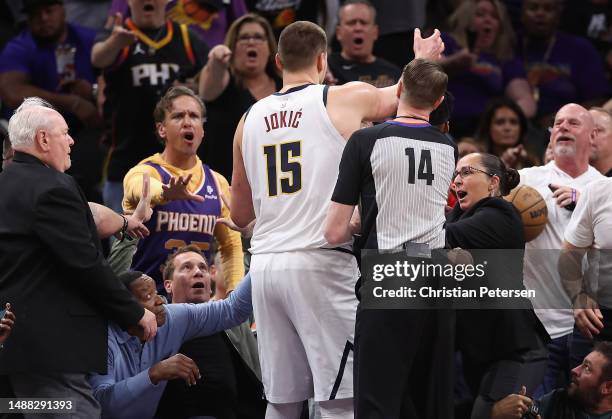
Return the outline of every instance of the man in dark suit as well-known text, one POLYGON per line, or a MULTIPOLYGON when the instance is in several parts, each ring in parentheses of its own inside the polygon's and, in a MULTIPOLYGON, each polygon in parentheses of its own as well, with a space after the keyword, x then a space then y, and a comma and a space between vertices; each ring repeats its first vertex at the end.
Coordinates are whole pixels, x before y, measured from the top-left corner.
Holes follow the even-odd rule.
POLYGON ((10 301, 21 319, 0 354, 0 374, 8 374, 17 397, 35 397, 72 398, 78 418, 100 417, 100 409, 85 378, 87 372, 107 372, 107 318, 125 328, 138 325, 144 339, 151 339, 156 333, 155 315, 141 307, 118 280, 104 260, 94 221, 83 193, 72 178, 64 173, 70 166, 70 148, 74 142, 68 133, 67 123, 49 104, 38 98, 27 98, 9 120, 9 137, 15 152, 14 161, 0 175, 0 284, 0 301, 10 301))

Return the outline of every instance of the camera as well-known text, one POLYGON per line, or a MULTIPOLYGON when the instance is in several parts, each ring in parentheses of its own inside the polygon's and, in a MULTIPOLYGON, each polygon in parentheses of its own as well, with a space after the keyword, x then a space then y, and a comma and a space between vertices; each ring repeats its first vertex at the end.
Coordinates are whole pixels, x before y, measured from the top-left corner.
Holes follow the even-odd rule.
POLYGON ((537 405, 536 404, 532 404, 527 411, 523 414, 522 419, 537 419, 539 413, 539 409, 537 405))

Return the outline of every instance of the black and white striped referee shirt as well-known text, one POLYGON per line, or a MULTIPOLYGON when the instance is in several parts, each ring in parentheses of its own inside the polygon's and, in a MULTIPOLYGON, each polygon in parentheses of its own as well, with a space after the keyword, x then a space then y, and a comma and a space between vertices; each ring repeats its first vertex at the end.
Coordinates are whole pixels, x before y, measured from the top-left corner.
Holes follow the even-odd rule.
POLYGON ((457 159, 457 148, 453 141, 428 123, 407 124, 393 121, 357 131, 350 138, 343 152, 337 183, 331 201, 348 205, 355 205, 361 200, 362 233, 366 236, 365 249, 396 249, 406 242, 428 244, 431 249, 443 248, 445 244, 444 221, 448 190, 457 159))

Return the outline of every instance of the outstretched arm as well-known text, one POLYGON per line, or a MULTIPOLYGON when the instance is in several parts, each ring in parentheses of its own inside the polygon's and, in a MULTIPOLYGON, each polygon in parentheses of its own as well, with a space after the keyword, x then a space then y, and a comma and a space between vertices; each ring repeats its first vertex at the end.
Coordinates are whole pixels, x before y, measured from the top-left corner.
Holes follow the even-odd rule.
MULTIPOLYGON (((382 121, 395 115, 397 110, 399 94, 399 83, 392 86, 378 89, 371 85, 363 82, 352 82, 344 85, 330 88, 328 98, 328 111, 334 125, 345 139, 349 138, 351 134, 359 128, 362 121, 382 121)), ((420 58, 437 61, 445 48, 440 33, 437 28, 429 38, 422 38, 419 28, 414 31, 414 48, 415 58, 420 58)))
POLYGON ((123 27, 122 24, 123 20, 121 14, 117 13, 114 18, 112 33, 106 40, 97 43, 93 45, 91 56, 91 61, 94 67, 101 68, 105 68, 113 64, 122 49, 130 45, 136 41, 137 37, 133 32, 123 27))
POLYGON ((201 196, 193 193, 188 189, 191 179, 191 175, 183 177, 172 177, 167 185, 163 184, 156 170, 150 166, 143 164, 131 169, 126 175, 123 182, 124 190, 124 197, 123 206, 125 211, 130 213, 137 208, 137 203, 142 199, 143 181, 145 174, 150 177, 149 196, 149 200, 152 206, 163 204, 169 201, 182 199, 200 201, 205 200, 201 196))
MULTIPOLYGON (((365 113, 362 120, 371 121, 379 121, 389 117, 394 116, 397 109, 398 99, 398 84, 390 87, 377 89, 372 103, 365 107, 365 113)), ((442 40, 440 31, 436 29, 430 37, 422 38, 420 29, 416 28, 414 31, 414 39, 413 48, 415 59, 421 58, 433 61, 439 61, 444 50, 444 44, 442 40)))
POLYGON ((247 320, 252 311, 251 294, 251 279, 249 273, 242 280, 237 288, 226 299, 193 305, 181 304, 172 304, 167 307, 174 309, 172 313, 178 317, 185 316, 175 322, 185 325, 184 341, 200 336, 207 336, 223 330, 229 329, 242 323, 247 320))
POLYGON ((212 101, 218 98, 226 88, 230 81, 229 64, 231 58, 232 52, 226 45, 217 45, 210 50, 207 63, 203 68, 200 75, 199 86, 199 95, 206 101, 212 101))
POLYGON ((143 238, 149 235, 149 230, 142 224, 150 219, 152 211, 150 207, 150 197, 149 188, 150 182, 148 173, 144 173, 143 176, 141 197, 135 210, 131 215, 123 216, 104 206, 93 202, 89 202, 89 206, 96 224, 97 232, 101 238, 106 238, 120 233, 124 233, 136 238, 143 238), (122 231, 125 223, 126 230, 122 231))

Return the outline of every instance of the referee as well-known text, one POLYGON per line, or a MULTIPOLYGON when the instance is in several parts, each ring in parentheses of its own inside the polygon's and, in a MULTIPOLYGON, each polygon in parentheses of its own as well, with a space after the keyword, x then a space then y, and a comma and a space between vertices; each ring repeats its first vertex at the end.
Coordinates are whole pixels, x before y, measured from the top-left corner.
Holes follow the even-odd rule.
MULTIPOLYGON (((429 123, 429 114, 443 101, 448 79, 439 64, 416 58, 404 69, 398 89, 399 103, 396 119, 354 133, 345 147, 340 165, 339 174, 326 222, 325 236, 330 244, 346 243, 359 229, 359 223, 352 221, 355 205, 361 201, 361 231, 365 249, 400 249, 411 243, 426 245, 430 249, 440 249, 445 247, 444 223, 446 199, 457 157, 457 149, 453 141, 429 123)), ((447 390, 452 391, 452 379, 436 379, 435 372, 445 360, 452 359, 452 344, 445 344, 437 340, 441 330, 437 323, 440 312, 421 310, 377 310, 365 308, 361 302, 357 311, 355 346, 355 418, 452 417, 452 393, 445 396, 447 390), (434 348, 449 352, 436 354, 434 348), (428 384, 427 376, 437 381, 428 384)))

